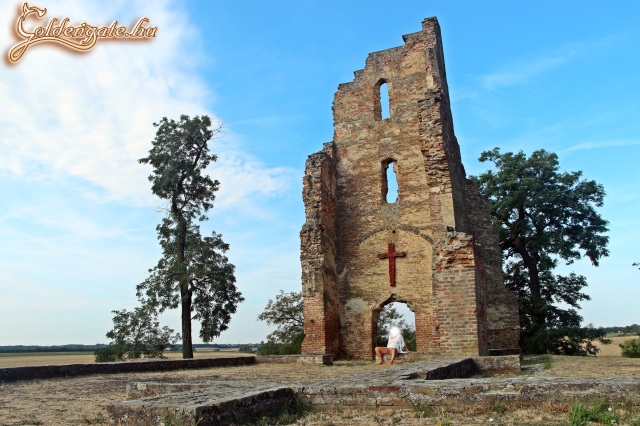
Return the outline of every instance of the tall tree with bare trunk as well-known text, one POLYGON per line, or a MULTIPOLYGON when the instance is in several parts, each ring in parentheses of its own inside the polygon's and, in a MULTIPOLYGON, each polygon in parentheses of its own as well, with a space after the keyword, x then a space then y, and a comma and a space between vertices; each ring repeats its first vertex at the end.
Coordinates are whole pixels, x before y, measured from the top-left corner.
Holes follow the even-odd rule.
POLYGON ((222 134, 222 124, 211 130, 212 122, 208 116, 190 118, 183 114, 178 122, 164 118, 153 126, 159 128, 148 156, 138 161, 143 164, 148 164, 154 167, 149 179, 152 184, 152 192, 167 203, 163 208, 167 214, 157 228, 163 255, 156 267, 150 270, 150 276, 137 287, 138 298, 151 309, 163 310, 181 308, 182 324, 183 358, 193 358, 192 337, 192 319, 199 320, 201 324, 200 336, 205 342, 209 342, 227 328, 231 314, 235 313, 237 304, 244 300, 235 285, 234 267, 224 254, 228 248, 219 234, 213 233, 211 237, 202 237, 198 223, 208 219, 205 213, 212 208, 219 182, 204 173, 208 165, 218 158, 209 151, 208 142, 213 138, 220 138, 222 134))

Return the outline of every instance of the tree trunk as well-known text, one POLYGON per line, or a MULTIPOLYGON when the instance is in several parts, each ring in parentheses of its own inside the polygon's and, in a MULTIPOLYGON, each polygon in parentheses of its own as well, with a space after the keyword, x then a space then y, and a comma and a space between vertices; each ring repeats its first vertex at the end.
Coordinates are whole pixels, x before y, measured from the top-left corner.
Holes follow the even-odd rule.
POLYGON ((529 275, 529 287, 531 295, 531 300, 534 314, 532 319, 535 325, 542 326, 546 323, 544 309, 545 305, 543 299, 542 301, 539 277, 539 273, 536 262, 528 253, 524 244, 521 239, 518 238, 514 243, 516 250, 521 256, 526 267, 527 267, 529 275))
POLYGON ((182 321, 183 359, 193 359, 193 354, 191 328, 191 294, 188 287, 189 281, 186 275, 186 268, 184 268, 187 230, 187 223, 183 217, 179 217, 178 221, 177 248, 177 267, 181 274, 179 281, 181 297, 181 306, 182 310, 181 317, 182 321))
POLYGON ((182 346, 183 359, 192 359, 193 357, 192 339, 191 332, 191 295, 187 289, 186 292, 184 287, 181 287, 181 296, 182 318, 182 334, 183 348, 182 346))

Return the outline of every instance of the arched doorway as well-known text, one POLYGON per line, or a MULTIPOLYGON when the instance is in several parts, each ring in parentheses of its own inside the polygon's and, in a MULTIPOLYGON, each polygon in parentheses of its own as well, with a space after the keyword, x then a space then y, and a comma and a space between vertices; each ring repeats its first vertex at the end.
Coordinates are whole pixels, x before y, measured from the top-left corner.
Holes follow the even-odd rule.
POLYGON ((379 308, 373 311, 372 316, 372 329, 373 333, 372 350, 372 354, 377 346, 386 346, 390 327, 395 326, 399 327, 402 331, 405 342, 410 351, 416 351, 416 336, 415 315, 407 303, 392 298, 382 304, 379 308))

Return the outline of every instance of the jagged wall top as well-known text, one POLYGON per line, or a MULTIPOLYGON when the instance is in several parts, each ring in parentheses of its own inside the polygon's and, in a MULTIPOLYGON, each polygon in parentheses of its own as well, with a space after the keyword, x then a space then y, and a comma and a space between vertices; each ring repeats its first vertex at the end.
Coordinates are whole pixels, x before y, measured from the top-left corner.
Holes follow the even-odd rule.
POLYGON ((397 47, 369 53, 365 63, 364 69, 354 71, 354 81, 340 84, 338 89, 345 88, 354 83, 366 77, 367 71, 375 73, 384 71, 380 66, 380 62, 379 58, 384 55, 387 58, 392 58, 398 61, 405 53, 405 51, 417 45, 424 45, 425 51, 425 68, 420 71, 427 71, 430 76, 430 87, 434 90, 442 90, 448 98, 448 91, 442 42, 440 27, 436 17, 431 17, 422 20, 422 31, 417 32, 404 35, 402 37, 405 44, 397 47))

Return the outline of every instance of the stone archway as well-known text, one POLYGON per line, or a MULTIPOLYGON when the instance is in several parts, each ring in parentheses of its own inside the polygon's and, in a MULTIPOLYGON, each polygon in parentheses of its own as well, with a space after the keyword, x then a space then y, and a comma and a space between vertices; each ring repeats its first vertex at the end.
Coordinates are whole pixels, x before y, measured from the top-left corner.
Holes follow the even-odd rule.
MULTIPOLYGON (((413 309, 409 305, 409 303, 397 299, 395 295, 393 295, 375 309, 373 309, 371 318, 372 324, 371 328, 372 332, 372 350, 373 352, 376 346, 384 346, 383 342, 379 341, 378 337, 381 333, 380 327, 380 318, 384 310, 391 308, 394 308, 402 317, 395 321, 391 321, 390 324, 385 324, 387 327, 395 323, 404 323, 403 332, 406 327, 408 331, 413 331, 414 336, 416 334, 415 321, 415 314, 413 309)), ((382 334, 386 334, 386 330, 382 330, 382 334)), ((412 347, 411 350, 415 351, 416 347, 412 347)), ((412 342, 406 342, 409 344, 412 342)))

